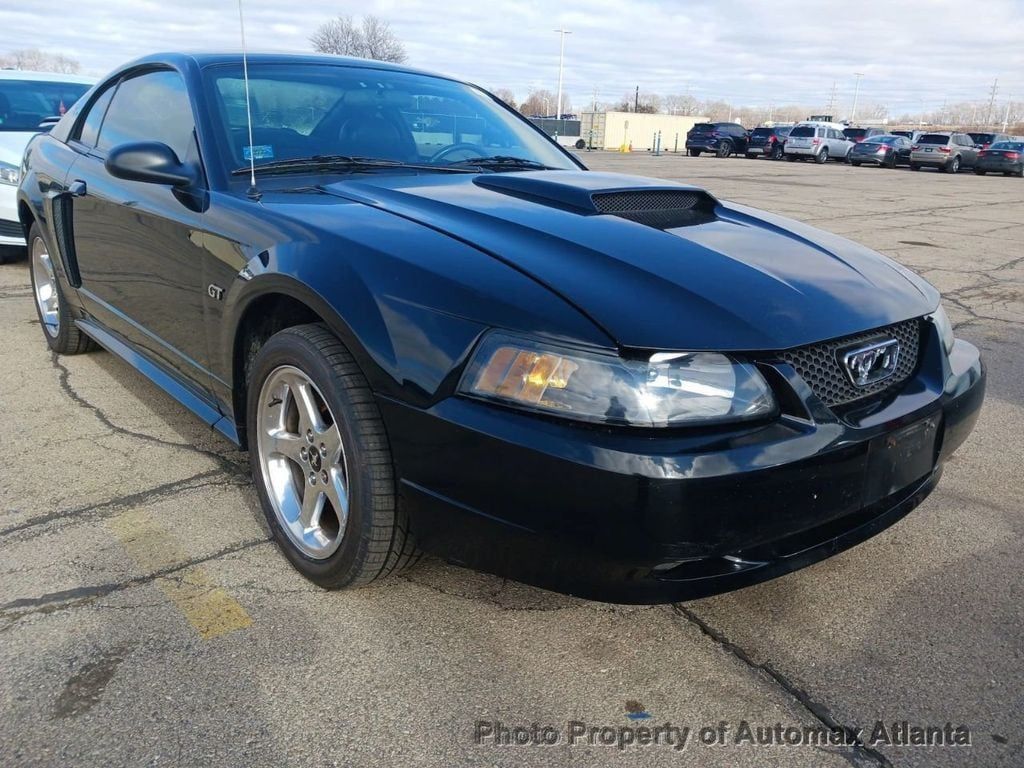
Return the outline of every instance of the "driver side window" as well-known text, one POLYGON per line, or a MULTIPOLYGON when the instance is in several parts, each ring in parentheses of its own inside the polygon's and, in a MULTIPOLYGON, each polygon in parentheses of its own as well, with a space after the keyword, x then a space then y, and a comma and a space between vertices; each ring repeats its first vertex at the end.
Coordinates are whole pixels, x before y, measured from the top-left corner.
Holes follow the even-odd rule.
POLYGON ((106 151, 125 143, 145 141, 161 142, 171 147, 181 161, 190 155, 193 144, 194 121, 185 83, 176 71, 157 71, 143 74, 121 82, 114 94, 99 133, 97 148, 106 151))

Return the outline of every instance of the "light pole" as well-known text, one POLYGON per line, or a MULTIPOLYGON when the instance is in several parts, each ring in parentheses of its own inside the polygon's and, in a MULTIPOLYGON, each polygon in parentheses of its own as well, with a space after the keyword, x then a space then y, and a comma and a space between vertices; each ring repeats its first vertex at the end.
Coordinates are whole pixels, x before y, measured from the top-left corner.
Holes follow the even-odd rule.
POLYGON ((855 90, 852 109, 851 110, 850 122, 852 125, 855 121, 855 118, 859 93, 859 85, 860 81, 863 76, 863 73, 854 73, 856 78, 855 90))
POLYGON ((557 96, 557 110, 556 119, 561 119, 562 107, 563 81, 564 47, 565 49, 565 35, 572 34, 570 30, 558 29, 554 31, 560 34, 560 45, 559 66, 557 96))

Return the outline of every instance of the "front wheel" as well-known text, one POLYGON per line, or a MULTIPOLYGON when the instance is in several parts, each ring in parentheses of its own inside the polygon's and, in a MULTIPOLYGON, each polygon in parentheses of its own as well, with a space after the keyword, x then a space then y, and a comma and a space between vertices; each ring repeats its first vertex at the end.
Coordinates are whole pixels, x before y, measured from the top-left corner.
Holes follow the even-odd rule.
POLYGON ((43 329, 45 339, 50 349, 59 354, 79 354, 94 348, 94 342, 75 325, 53 261, 54 257, 38 225, 33 223, 29 233, 30 275, 38 319, 43 329))
POLYGON ((262 507, 274 539, 293 566, 309 580, 330 589, 361 586, 411 565, 419 556, 398 503, 391 454, 384 425, 369 386, 349 351, 323 324, 312 324, 289 328, 272 336, 253 359, 248 387, 247 422, 250 439, 250 463, 262 507))
POLYGON ((814 160, 819 164, 823 164, 827 162, 829 158, 829 152, 827 147, 823 147, 819 153, 814 160))

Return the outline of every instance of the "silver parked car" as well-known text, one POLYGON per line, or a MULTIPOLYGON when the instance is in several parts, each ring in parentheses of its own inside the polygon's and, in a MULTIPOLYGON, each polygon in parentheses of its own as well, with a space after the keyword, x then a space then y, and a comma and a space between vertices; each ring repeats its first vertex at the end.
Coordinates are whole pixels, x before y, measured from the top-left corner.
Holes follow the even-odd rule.
POLYGON ((923 167, 936 167, 940 172, 956 173, 962 168, 973 168, 977 160, 979 150, 969 135, 962 133, 927 133, 918 138, 911 149, 910 168, 915 171, 919 170, 923 167))
POLYGON ((845 137, 841 128, 819 123, 804 123, 794 127, 790 133, 784 146, 785 160, 812 159, 819 163, 825 163, 829 158, 841 160, 846 158, 854 144, 845 137))

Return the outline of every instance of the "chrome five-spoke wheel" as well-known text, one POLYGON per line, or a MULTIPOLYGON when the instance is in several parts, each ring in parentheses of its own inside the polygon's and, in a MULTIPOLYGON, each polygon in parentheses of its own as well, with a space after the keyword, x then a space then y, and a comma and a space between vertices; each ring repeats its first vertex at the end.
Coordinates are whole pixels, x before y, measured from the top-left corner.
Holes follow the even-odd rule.
POLYGON ((344 537, 349 514, 349 487, 345 451, 338 423, 322 394, 307 375, 294 366, 285 365, 274 369, 266 379, 259 395, 259 419, 257 445, 265 489, 280 525, 294 545, 306 556, 318 560, 327 558, 337 551, 344 537))
POLYGON ((31 265, 34 288, 34 294, 42 324, 47 334, 52 338, 57 338, 60 331, 59 296, 56 284, 56 278, 47 246, 41 237, 37 237, 32 240, 31 253, 31 265))

